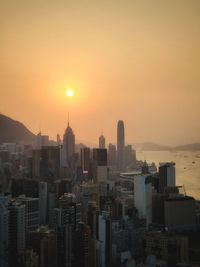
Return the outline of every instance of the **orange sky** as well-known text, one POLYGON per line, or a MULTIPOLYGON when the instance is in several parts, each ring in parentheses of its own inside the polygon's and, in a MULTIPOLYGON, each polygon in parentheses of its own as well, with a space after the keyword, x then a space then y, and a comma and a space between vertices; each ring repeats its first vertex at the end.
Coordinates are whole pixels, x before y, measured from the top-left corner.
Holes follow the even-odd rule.
POLYGON ((47 134, 54 139, 57 133, 63 134, 67 121, 67 113, 70 112, 71 125, 74 130, 78 140, 96 143, 99 136, 103 130, 108 142, 116 141, 116 125, 118 118, 125 121, 127 142, 134 142, 153 141, 158 143, 171 145, 198 142, 200 134, 200 125, 199 121, 200 105, 200 0, 145 0, 56 0, 43 1, 39 0, 1 0, 0 16, 0 112, 12 117, 22 122, 36 134, 41 126, 43 133, 47 134), (68 85, 72 86, 76 92, 74 98, 69 100, 65 96, 65 92, 68 85))

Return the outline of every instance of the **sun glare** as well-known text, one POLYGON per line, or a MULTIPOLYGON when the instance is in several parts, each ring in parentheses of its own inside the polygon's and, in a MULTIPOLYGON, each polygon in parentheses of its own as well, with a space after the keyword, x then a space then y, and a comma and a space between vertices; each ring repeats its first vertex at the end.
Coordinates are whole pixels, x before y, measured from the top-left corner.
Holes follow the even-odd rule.
POLYGON ((67 89, 66 94, 67 97, 73 97, 74 95, 74 91, 71 89, 67 89))

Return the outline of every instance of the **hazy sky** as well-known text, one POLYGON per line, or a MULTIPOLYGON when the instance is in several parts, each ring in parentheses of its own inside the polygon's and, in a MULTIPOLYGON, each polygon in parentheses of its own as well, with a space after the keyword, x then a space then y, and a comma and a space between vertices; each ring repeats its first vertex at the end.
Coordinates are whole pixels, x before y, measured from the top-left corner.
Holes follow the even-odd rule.
POLYGON ((54 139, 57 133, 63 134, 67 123, 67 113, 70 112, 71 125, 78 139, 96 142, 102 130, 106 137, 108 142, 116 140, 116 126, 118 118, 125 121, 127 142, 135 142, 152 141, 163 144, 182 144, 200 141, 200 18, 200 0, 194 0, 95 0, 50 0, 46 1, 38 0, 0 0, 0 112, 22 122, 36 134, 41 126, 43 133, 54 139), (64 96, 68 84, 75 89, 75 95, 73 99, 68 99, 64 96))

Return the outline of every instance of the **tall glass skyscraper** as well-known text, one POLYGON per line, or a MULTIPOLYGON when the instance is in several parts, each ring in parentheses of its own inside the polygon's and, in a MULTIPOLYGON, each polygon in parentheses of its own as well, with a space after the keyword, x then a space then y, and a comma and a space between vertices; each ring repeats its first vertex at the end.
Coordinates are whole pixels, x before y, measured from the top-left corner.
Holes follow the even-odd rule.
POLYGON ((123 170, 124 166, 124 155, 125 141, 125 137, 124 122, 121 120, 118 121, 117 130, 117 158, 118 168, 119 170, 123 170))

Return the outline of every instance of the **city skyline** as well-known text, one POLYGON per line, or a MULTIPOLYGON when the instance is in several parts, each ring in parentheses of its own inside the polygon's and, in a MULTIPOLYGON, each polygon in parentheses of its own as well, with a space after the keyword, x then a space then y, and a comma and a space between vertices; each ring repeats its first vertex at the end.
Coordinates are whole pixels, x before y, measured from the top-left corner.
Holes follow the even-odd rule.
POLYGON ((2 63, 0 67, 0 85, 1 89, 0 112, 22 122, 33 132, 37 134, 40 128, 54 140, 57 133, 63 133, 65 128, 67 113, 70 112, 71 121, 78 140, 84 139, 96 143, 101 130, 110 142, 116 141, 115 123, 119 119, 123 119, 127 126, 127 143, 151 141, 166 145, 175 145, 198 142, 200 133, 199 118, 199 101, 200 97, 199 84, 199 51, 200 39, 199 31, 200 19, 199 15, 200 7, 199 1, 138 1, 100 1, 39 1, 21 1, 17 3, 13 1, 3 2, 1 8, 1 43, 0 54, 2 63), (65 94, 68 85, 74 89, 75 94, 72 99, 68 99, 65 94))
POLYGON ((0 267, 184 267, 200 267, 200 119, 200 0, 21 0, 2 0, 0 11, 0 196, 0 267))

